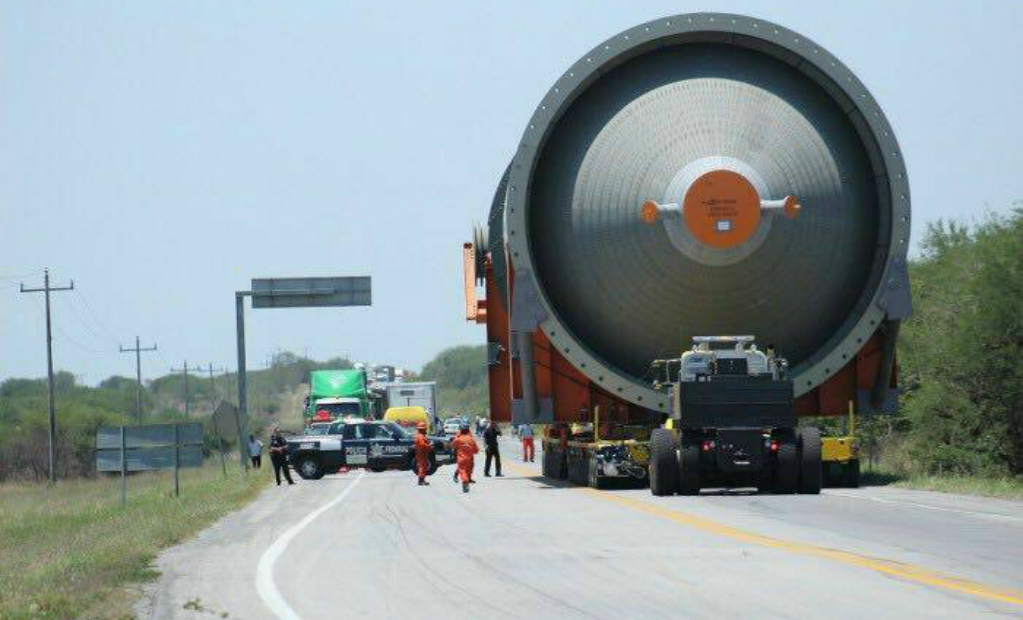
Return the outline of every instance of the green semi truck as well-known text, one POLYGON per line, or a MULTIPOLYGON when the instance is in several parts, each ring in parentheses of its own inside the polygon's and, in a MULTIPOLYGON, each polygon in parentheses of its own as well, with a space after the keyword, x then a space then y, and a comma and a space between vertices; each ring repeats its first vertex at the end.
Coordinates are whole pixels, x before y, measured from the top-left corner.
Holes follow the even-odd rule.
POLYGON ((372 409, 369 391, 367 389, 367 377, 365 369, 323 370, 310 372, 310 391, 306 401, 305 417, 307 422, 320 421, 324 422, 348 418, 370 418, 372 409))

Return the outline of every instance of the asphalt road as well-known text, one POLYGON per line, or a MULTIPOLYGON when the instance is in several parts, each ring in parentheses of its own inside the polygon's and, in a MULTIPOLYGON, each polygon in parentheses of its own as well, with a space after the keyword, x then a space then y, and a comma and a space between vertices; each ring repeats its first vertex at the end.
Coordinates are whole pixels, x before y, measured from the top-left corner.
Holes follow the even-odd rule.
POLYGON ((653 498, 647 490, 593 491, 546 480, 539 475, 539 464, 519 464, 515 447, 505 445, 506 478, 484 478, 477 461, 477 483, 466 496, 450 479, 451 467, 442 467, 428 488, 418 488, 409 472, 337 475, 266 491, 253 504, 157 558, 162 577, 152 584, 137 611, 139 618, 279 618, 482 619, 829 618, 958 618, 1023 617, 1023 503, 876 487, 827 491, 821 496, 778 496, 725 492, 694 497, 653 498))

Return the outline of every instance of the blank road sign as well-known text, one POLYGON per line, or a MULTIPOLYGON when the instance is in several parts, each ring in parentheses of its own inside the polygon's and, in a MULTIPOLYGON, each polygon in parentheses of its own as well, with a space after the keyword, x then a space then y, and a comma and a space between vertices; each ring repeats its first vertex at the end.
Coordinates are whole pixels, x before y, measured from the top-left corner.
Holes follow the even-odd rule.
MULTIPOLYGON (((175 451, 174 446, 158 446, 158 447, 127 449, 126 454, 126 471, 144 471, 174 468, 175 451)), ((113 472, 120 471, 121 467, 120 449, 97 449, 96 454, 96 464, 98 472, 113 472)), ((178 447, 179 468, 193 467, 200 467, 203 461, 202 446, 191 445, 178 447)))
POLYGON ((355 277, 270 278, 253 279, 251 283, 253 308, 335 307, 340 306, 371 306, 371 276, 355 277))
MULTIPOLYGON (((126 471, 138 471, 175 468, 175 452, 177 452, 177 467, 199 467, 202 463, 203 429, 200 423, 181 423, 177 424, 158 424, 124 427, 125 459, 126 471), (175 450, 175 439, 177 439, 177 450, 175 450)), ((121 471, 121 427, 102 427, 97 430, 95 452, 97 471, 121 471)))
MULTIPOLYGON (((184 423, 180 424, 158 424, 124 427, 125 433, 125 446, 129 449, 171 445, 175 444, 175 426, 178 426, 178 444, 183 445, 201 445, 203 441, 202 425, 198 423, 184 423)), ((101 449, 120 449, 120 427, 101 427, 97 430, 96 441, 96 448, 101 449)))

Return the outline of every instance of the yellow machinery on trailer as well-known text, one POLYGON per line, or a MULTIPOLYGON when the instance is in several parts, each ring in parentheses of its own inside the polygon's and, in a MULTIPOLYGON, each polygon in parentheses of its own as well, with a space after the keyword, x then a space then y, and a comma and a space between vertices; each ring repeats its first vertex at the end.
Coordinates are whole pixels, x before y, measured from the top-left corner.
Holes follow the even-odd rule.
POLYGON ((543 451, 541 456, 542 470, 545 476, 561 479, 593 488, 606 488, 613 479, 620 483, 645 486, 647 482, 647 469, 649 458, 649 428, 639 426, 605 425, 602 430, 599 405, 594 410, 594 419, 591 423, 545 428, 542 439, 543 451))
POLYGON ((854 404, 850 402, 843 436, 822 437, 821 442, 822 464, 824 471, 824 481, 827 486, 841 486, 854 488, 859 486, 860 466, 859 447, 855 434, 855 419, 854 404))

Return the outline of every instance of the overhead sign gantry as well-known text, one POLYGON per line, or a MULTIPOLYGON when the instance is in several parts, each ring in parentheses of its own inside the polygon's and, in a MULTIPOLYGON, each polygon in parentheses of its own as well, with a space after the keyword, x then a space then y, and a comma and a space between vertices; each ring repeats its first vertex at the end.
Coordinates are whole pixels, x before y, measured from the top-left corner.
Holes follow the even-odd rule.
POLYGON ((235 292, 237 342, 238 354, 238 404, 240 425, 239 432, 239 453, 242 466, 249 467, 245 452, 245 439, 248 423, 246 379, 244 307, 244 297, 251 297, 253 309, 276 308, 370 306, 372 301, 371 276, 348 277, 261 278, 251 280, 251 290, 235 292))

